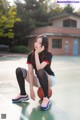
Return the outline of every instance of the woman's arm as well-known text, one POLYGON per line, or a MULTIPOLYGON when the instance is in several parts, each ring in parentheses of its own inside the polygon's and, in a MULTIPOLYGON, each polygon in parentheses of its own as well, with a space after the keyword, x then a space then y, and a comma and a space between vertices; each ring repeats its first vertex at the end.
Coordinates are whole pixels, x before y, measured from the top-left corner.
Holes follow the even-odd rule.
POLYGON ((49 63, 45 62, 40 63, 39 56, 37 51, 35 51, 35 61, 37 70, 42 69, 49 63))
POLYGON ((29 84, 30 82, 30 93, 31 99, 35 100, 35 94, 33 88, 33 83, 34 77, 33 68, 31 64, 28 64, 29 77, 29 82, 30 80, 29 84))
POLYGON ((30 90, 33 90, 33 78, 34 80, 33 68, 31 64, 28 64, 28 70, 29 76, 30 86, 30 90))

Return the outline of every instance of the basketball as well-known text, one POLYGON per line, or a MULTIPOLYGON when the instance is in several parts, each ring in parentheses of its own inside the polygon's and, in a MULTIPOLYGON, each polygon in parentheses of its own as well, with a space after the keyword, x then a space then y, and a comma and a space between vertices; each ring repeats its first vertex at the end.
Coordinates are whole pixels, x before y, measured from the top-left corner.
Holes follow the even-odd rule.
MULTIPOLYGON (((42 88, 41 86, 40 89, 39 87, 37 93, 39 98, 42 100, 44 96, 44 94, 42 88)), ((50 98, 52 95, 52 89, 50 87, 48 90, 48 97, 50 98)))

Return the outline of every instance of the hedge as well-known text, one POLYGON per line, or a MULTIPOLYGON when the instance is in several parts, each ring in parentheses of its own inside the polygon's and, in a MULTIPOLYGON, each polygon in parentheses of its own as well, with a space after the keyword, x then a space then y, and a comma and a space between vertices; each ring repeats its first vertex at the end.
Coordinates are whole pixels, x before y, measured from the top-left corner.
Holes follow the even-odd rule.
POLYGON ((30 48, 22 45, 18 46, 15 46, 10 49, 10 52, 15 53, 29 53, 30 52, 30 48))

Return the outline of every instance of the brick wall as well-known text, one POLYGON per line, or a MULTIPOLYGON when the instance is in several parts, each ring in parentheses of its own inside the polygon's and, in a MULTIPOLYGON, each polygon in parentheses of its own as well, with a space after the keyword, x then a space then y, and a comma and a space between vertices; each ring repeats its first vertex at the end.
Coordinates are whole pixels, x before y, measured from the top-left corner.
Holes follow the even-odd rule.
MULTIPOLYGON (((73 42, 75 38, 75 37, 79 39, 79 47, 80 45, 80 29, 70 28, 55 28, 52 26, 48 26, 44 27, 38 28, 32 31, 31 34, 33 36, 36 36, 42 34, 48 34, 49 44, 49 51, 51 51, 53 55, 73 55, 73 42), (57 48, 52 48, 52 39, 55 39, 53 38, 58 39, 62 39, 62 48, 61 49, 57 48), (65 49, 65 44, 67 40, 69 45, 69 47, 68 45, 69 49, 67 53, 66 54, 65 49)), ((31 46, 31 48, 34 40, 34 37, 32 37, 31 40, 30 42, 29 40, 29 46, 31 46)), ((79 48, 79 56, 80 54, 80 46, 79 48)))
POLYGON ((55 28, 52 26, 48 26, 44 27, 38 28, 34 30, 29 34, 34 35, 36 35, 48 33, 56 33, 63 34, 61 33, 66 34, 79 34, 80 36, 80 29, 72 28, 66 28, 68 27, 64 28, 55 28))

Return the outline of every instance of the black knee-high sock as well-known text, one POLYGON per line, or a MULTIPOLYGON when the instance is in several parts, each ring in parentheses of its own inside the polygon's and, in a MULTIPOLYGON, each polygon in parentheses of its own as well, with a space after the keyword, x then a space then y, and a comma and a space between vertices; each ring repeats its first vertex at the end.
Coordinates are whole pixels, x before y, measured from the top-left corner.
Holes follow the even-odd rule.
POLYGON ((37 76, 39 80, 39 81, 44 93, 44 97, 48 97, 48 78, 46 73, 43 69, 39 69, 37 72, 37 76))
MULTIPOLYGON (((20 92, 21 95, 26 95, 25 86, 25 80, 23 76, 23 73, 20 67, 19 66, 16 70, 16 75, 19 86, 21 94, 20 92)), ((26 72, 27 72, 27 71, 26 70, 26 72)))

